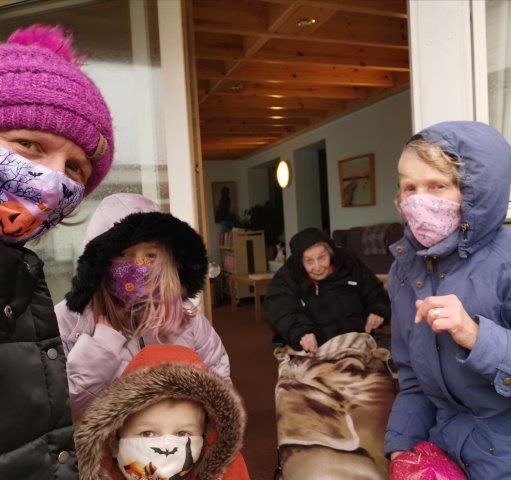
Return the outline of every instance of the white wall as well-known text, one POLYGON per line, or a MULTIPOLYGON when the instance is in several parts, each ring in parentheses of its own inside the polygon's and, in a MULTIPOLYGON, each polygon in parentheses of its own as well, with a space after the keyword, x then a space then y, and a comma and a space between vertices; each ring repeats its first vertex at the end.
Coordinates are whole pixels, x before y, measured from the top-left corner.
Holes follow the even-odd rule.
POLYGON ((252 168, 247 171, 248 179, 248 188, 249 192, 248 198, 249 206, 253 206, 259 204, 263 204, 269 201, 269 187, 267 165, 252 168))
MULTIPOLYGON (((248 195, 243 195, 243 189, 247 184, 246 173, 248 169, 278 158, 286 159, 290 162, 294 173, 301 154, 297 150, 325 141, 327 160, 330 220, 332 230, 389 221, 400 221, 393 203, 397 185, 396 165, 403 146, 412 133, 410 101, 410 92, 406 91, 388 98, 364 109, 329 123, 274 147, 242 160, 219 162, 205 162, 206 196, 211 196, 211 181, 238 180, 238 203, 248 202, 248 195), (375 157, 376 189, 376 205, 368 207, 341 207, 338 171, 338 161, 364 153, 373 153, 375 157)), ((286 242, 303 227, 300 218, 299 200, 311 185, 297 183, 293 177, 292 183, 283 192, 285 231, 286 242)), ((208 207, 208 222, 211 240, 209 250, 212 258, 216 258, 218 248, 215 244, 217 235, 211 235, 213 214, 212 207, 208 207)), ((244 208, 251 206, 246 203, 244 208)))
POLYGON ((412 134, 410 95, 407 91, 384 100, 364 110, 344 118, 325 128, 329 194, 330 218, 331 230, 400 220, 394 206, 394 199, 397 187, 397 163, 404 144, 412 134), (366 153, 373 153, 375 160, 376 194, 376 205, 365 207, 341 207, 341 201, 337 161, 366 153))

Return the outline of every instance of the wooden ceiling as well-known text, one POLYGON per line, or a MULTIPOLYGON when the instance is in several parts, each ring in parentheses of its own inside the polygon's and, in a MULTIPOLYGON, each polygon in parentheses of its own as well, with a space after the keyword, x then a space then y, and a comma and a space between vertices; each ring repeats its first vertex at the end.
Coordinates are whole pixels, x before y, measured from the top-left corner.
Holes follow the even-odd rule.
POLYGON ((193 0, 193 18, 203 160, 235 159, 346 113, 363 107, 379 99, 407 88, 409 84, 409 69, 406 0, 193 0))

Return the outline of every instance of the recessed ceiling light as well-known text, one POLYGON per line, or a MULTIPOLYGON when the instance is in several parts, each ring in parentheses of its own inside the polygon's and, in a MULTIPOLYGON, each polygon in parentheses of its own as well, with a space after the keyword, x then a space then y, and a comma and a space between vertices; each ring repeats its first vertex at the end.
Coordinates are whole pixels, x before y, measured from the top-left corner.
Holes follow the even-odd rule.
POLYGON ((314 18, 303 18, 297 21, 297 26, 302 27, 307 27, 312 25, 316 23, 316 19, 314 18))
POLYGON ((268 118, 278 120, 280 119, 282 119, 285 117, 281 116, 271 116, 268 118))
POLYGON ((281 106, 273 106, 269 108, 272 110, 282 110, 285 108, 281 106))
POLYGON ((242 91, 244 89, 244 85, 242 84, 234 84, 229 87, 229 90, 237 92, 242 91))

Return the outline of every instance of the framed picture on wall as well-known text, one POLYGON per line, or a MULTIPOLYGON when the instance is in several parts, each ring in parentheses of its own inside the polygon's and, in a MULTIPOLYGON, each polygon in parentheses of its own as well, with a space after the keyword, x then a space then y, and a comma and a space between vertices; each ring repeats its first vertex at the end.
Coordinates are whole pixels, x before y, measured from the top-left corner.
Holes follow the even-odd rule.
POLYGON ((237 215, 237 193, 236 182, 232 181, 226 181, 224 182, 212 182, 213 207, 214 209, 215 222, 219 223, 223 221, 230 222, 234 221, 237 215))
POLYGON ((338 165, 341 197, 341 203, 342 207, 351 207, 375 205, 376 201, 375 190, 374 154, 366 154, 359 156, 353 157, 338 161, 338 165))

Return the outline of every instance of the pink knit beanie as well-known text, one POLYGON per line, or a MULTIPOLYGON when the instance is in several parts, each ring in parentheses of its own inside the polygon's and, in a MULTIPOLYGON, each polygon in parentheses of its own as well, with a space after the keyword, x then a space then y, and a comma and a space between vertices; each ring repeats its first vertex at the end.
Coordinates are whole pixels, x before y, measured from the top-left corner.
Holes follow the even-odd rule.
POLYGON ((89 193, 99 184, 109 171, 112 161, 114 149, 112 122, 109 110, 98 88, 80 69, 81 58, 77 57, 71 47, 72 36, 65 33, 62 28, 37 25, 33 25, 27 28, 15 31, 4 44, 0 44, 0 131, 15 129, 24 129, 48 132, 65 137, 81 147, 92 162, 93 171, 87 183, 85 193, 89 193))

